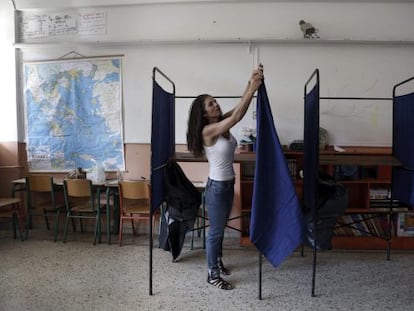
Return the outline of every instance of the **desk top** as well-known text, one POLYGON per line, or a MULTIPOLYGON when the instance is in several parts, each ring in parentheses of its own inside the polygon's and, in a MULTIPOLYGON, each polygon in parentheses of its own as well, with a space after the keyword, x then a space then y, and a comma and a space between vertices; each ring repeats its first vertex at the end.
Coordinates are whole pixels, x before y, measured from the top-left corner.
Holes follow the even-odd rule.
MULTIPOLYGON (((319 156, 319 161, 321 165, 359 165, 368 166, 372 165, 401 166, 402 164, 399 160, 391 155, 381 154, 367 154, 343 153, 321 152, 319 156)), ((179 162, 203 162, 207 161, 205 157, 194 157, 191 153, 185 152, 176 152, 175 155, 175 159, 179 162)), ((256 154, 252 152, 247 153, 236 153, 235 155, 234 162, 252 162, 256 161, 256 154)))
POLYGON ((373 166, 383 165, 388 166, 401 166, 402 164, 398 159, 390 155, 363 155, 341 154, 333 154, 329 155, 325 154, 321 154, 319 157, 319 163, 322 165, 350 165, 373 166))
MULTIPOLYGON (((195 157, 192 153, 186 152, 176 152, 175 155, 175 160, 178 162, 207 162, 207 160, 204 156, 200 157, 195 157)), ((234 162, 238 163, 239 162, 251 162, 256 160, 256 154, 252 152, 247 152, 245 153, 235 153, 234 162)))
MULTIPOLYGON (((93 182, 91 183, 95 186, 116 187, 118 186, 118 180, 116 179, 109 179, 104 182, 105 183, 99 183, 93 182)), ((12 184, 17 185, 25 185, 26 181, 26 179, 25 178, 21 178, 12 181, 12 184)), ((53 181, 55 185, 59 186, 63 186, 63 178, 54 178, 53 181)))
POLYGON ((18 198, 0 198, 0 207, 3 207, 11 205, 18 203, 20 203, 20 199, 18 198))

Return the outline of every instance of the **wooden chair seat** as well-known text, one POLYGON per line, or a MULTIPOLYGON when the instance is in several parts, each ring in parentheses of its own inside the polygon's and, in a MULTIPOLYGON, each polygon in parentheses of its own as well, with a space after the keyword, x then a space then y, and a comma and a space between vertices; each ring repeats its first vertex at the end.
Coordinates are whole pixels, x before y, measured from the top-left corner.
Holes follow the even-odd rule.
POLYGON ((16 229, 18 226, 19 230, 19 234, 22 241, 24 240, 23 234, 24 226, 25 228, 24 221, 25 215, 23 210, 21 206, 21 200, 18 198, 0 198, 0 218, 11 219, 13 223, 13 238, 17 238, 16 229))
POLYGON ((131 204, 126 204, 123 206, 123 210, 125 214, 141 214, 148 218, 150 214, 149 205, 148 207, 148 202, 139 202, 131 204))
POLYGON ((86 212, 92 213, 96 213, 96 209, 92 209, 89 203, 89 202, 81 204, 78 205, 74 205, 71 209, 72 212, 81 212, 88 213, 86 212))

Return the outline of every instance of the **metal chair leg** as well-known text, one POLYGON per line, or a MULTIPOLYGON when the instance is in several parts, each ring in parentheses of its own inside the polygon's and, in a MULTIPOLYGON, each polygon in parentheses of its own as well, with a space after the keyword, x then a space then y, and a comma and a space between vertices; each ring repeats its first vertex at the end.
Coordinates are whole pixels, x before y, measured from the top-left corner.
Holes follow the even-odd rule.
POLYGON ((54 238, 54 242, 56 242, 57 241, 58 231, 59 224, 60 212, 61 211, 57 210, 55 222, 54 238))
POLYGON ((16 226, 17 218, 15 213, 13 213, 12 216, 12 221, 13 235, 13 239, 16 239, 17 237, 16 230, 17 230, 16 226))
POLYGON ((97 237, 99 233, 99 221, 98 216, 99 216, 97 213, 95 224, 95 228, 94 241, 93 245, 97 245, 96 244, 97 237))
MULTIPOLYGON (((131 224, 134 236, 135 235, 137 234, 134 223, 134 221, 131 217, 131 224)), ((132 213, 130 216, 132 217, 132 213)))
POLYGON ((67 213, 67 217, 65 223, 64 230, 64 234, 63 243, 66 243, 68 224, 70 216, 70 215, 71 214, 67 213))
MULTIPOLYGON (((81 232, 84 232, 84 230, 82 218, 80 218, 80 224, 81 232)), ((82 213, 79 213, 80 216, 82 216, 82 213)))
POLYGON ((50 229, 49 223, 47 215, 47 212, 44 210, 43 212, 46 225, 47 230, 49 231, 50 229))
POLYGON ((119 245, 122 246, 122 240, 123 236, 122 238, 123 226, 123 219, 121 216, 120 220, 119 231, 119 245))
POLYGON ((28 212, 28 214, 26 216, 25 223, 24 227, 25 235, 24 239, 27 240, 29 235, 29 229, 31 228, 30 221, 30 212, 28 212))

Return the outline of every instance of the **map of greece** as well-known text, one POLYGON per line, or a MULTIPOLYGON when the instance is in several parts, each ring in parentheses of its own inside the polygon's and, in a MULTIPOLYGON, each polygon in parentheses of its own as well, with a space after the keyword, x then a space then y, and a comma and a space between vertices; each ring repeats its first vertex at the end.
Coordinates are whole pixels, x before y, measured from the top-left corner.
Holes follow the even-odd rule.
POLYGON ((94 58, 86 59, 82 58, 78 60, 67 60, 46 62, 24 63, 25 86, 26 132, 26 139, 28 160, 31 171, 67 171, 80 167, 84 169, 91 169, 98 163, 102 164, 106 170, 124 169, 124 157, 122 132, 121 63, 121 58, 94 58))

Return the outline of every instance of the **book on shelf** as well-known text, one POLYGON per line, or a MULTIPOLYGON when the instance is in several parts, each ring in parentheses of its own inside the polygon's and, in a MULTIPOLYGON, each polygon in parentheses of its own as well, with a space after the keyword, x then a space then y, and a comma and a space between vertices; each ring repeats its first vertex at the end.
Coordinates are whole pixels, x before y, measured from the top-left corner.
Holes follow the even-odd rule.
POLYGON ((398 214, 397 235, 403 237, 414 237, 414 212, 407 212, 405 213, 400 213, 398 214))
POLYGON ((392 206, 393 207, 399 207, 400 203, 399 200, 393 199, 392 202, 389 198, 387 199, 370 199, 369 203, 371 208, 376 207, 390 207, 391 204, 392 206))
MULTIPOLYGON (((370 208, 370 212, 376 212, 374 213, 381 212, 390 212, 390 207, 386 205, 371 205, 370 208)), ((394 213, 406 212, 409 211, 408 207, 405 207, 397 205, 393 205, 392 210, 393 214, 394 213)))
MULTIPOLYGON (((387 215, 363 214, 350 214, 341 216, 338 220, 335 229, 334 234, 338 236, 374 236, 383 237, 389 235, 389 224, 387 215)), ((391 234, 394 236, 396 233, 396 216, 391 223, 391 234)))
POLYGON ((385 188, 372 188, 369 190, 369 194, 370 200, 383 200, 390 199, 391 197, 391 193, 389 189, 385 188))
POLYGON ((296 159, 287 159, 288 168, 291 176, 293 180, 297 180, 296 179, 297 172, 296 159))
POLYGON ((359 214, 354 214, 357 216, 345 215, 344 215, 337 219, 337 224, 334 230, 334 234, 338 236, 362 236, 362 232, 358 229, 361 229, 361 226, 356 224, 354 218, 355 217, 359 217, 359 214))
POLYGON ((369 190, 369 199, 370 209, 373 210, 378 211, 378 212, 382 211, 381 208, 388 208, 391 206, 394 208, 398 208, 403 206, 400 206, 400 201, 396 199, 391 199, 391 193, 390 189, 382 188, 373 188, 369 190))

